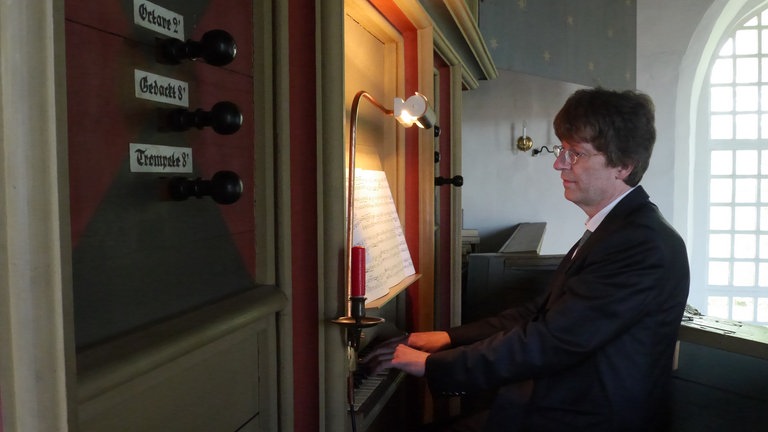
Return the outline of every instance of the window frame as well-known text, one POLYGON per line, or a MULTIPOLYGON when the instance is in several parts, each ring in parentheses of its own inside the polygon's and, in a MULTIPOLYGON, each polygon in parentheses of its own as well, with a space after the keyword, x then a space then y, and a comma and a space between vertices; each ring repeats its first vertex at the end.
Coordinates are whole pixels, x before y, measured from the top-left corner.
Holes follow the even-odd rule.
MULTIPOLYGON (((693 231, 702 242, 704 247, 695 248, 691 255, 694 269, 698 269, 692 276, 691 303, 699 305, 705 314, 768 326, 768 284, 760 286, 760 265, 764 265, 764 281, 768 281, 768 241, 765 246, 764 258, 760 258, 760 235, 768 237, 768 222, 760 227, 760 212, 764 211, 768 217, 768 7, 763 6, 744 15, 725 31, 717 44, 718 48, 709 60, 699 99, 699 118, 697 135, 705 138, 698 142, 704 145, 695 149, 693 212, 693 231), (710 200, 712 178, 730 178, 734 181, 749 178, 756 178, 755 203, 738 203, 734 194, 729 204, 716 204, 730 207, 730 229, 711 229, 710 213, 713 204, 710 200), (729 57, 734 59, 756 57, 757 79, 755 83, 740 83, 737 79, 737 66, 732 66, 733 79, 727 83, 712 83, 712 74, 717 61, 723 58, 723 48, 730 40, 734 44, 729 57), (725 112, 735 117, 740 112, 749 112, 757 115, 757 138, 741 139, 737 137, 737 125, 732 126, 732 138, 719 139, 711 138, 711 117, 725 112), (766 92, 764 96, 757 95, 756 110, 739 111, 735 89, 749 85, 758 87, 758 91, 766 92), (721 150, 732 150, 733 160, 731 164, 734 171, 729 175, 712 175, 711 152, 721 150), (733 265, 738 262, 754 262, 755 274, 753 284, 749 287, 733 285, 733 265), (745 175, 736 172, 736 154, 744 150, 756 150, 759 156, 756 173, 745 175), (737 33, 745 29, 757 30, 757 51, 754 55, 737 53, 737 33), (714 258, 709 254, 711 234, 723 234, 731 237, 729 258, 714 258), (733 96, 731 110, 712 111, 711 90, 715 88, 731 88, 733 96), (727 285, 710 285, 709 270, 710 261, 728 262, 730 268, 727 285), (740 207, 756 207, 755 229, 742 230, 736 229, 735 210, 740 207), (755 254, 754 258, 737 258, 733 239, 740 235, 754 235, 755 254), (744 297, 753 298, 751 316, 734 314, 734 299, 744 297), (726 314, 711 309, 709 302, 710 297, 725 297, 729 300, 726 314), (760 119, 761 115, 767 119, 761 132, 760 119), (757 302, 764 304, 762 315, 757 302), (761 182, 765 190, 761 201, 761 182), (756 24, 747 26, 754 19, 756 24)), ((732 186, 731 193, 738 193, 737 188, 732 186)))

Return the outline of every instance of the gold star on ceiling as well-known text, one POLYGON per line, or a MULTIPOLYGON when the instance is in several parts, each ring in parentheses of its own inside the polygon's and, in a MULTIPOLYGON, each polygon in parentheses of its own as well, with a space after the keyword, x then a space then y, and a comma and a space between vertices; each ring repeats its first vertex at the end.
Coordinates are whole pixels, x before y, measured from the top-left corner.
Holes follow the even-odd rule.
POLYGON ((569 26, 573 26, 574 24, 574 20, 573 16, 567 16, 566 19, 566 24, 569 26))
POLYGON ((542 56, 545 62, 549 62, 551 58, 551 55, 549 51, 547 50, 546 52, 545 50, 542 56))

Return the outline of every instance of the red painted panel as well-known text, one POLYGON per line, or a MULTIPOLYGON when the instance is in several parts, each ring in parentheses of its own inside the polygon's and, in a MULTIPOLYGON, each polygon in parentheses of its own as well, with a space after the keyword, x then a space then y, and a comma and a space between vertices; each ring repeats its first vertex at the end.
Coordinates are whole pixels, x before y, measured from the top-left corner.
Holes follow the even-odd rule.
POLYGON ((315 17, 317 13, 315 0, 289 0, 289 49, 290 111, 291 135, 290 139, 291 181, 292 306, 293 332, 294 430, 299 431, 320 431, 320 380, 317 360, 320 355, 318 339, 318 324, 320 320, 318 309, 319 297, 317 252, 318 248, 317 203, 317 111, 316 88, 315 17))
MULTIPOLYGON (((244 74, 251 74, 253 53, 252 6, 250 1, 234 0, 151 0, 152 3, 184 16, 185 24, 184 39, 199 41, 205 32, 214 29, 222 29, 230 33, 237 43, 238 54, 233 62, 223 67, 244 74)), ((133 24, 133 0, 88 1, 84 0, 67 0, 65 12, 66 20, 95 28, 146 44, 154 44, 156 38, 164 39, 168 37, 133 24)))
MULTIPOLYGON (((421 272, 420 267, 420 226, 419 185, 421 180, 419 173, 419 158, 418 131, 415 127, 406 130, 405 141, 405 204, 406 208, 405 221, 405 238, 412 256, 413 263, 417 273, 421 272)), ((392 0, 368 0, 403 36, 404 64, 404 77, 405 97, 419 91, 419 49, 417 29, 408 18, 392 0)), ((406 295, 408 300, 406 316, 408 329, 421 330, 416 324, 419 320, 420 303, 418 293, 420 282, 416 282, 407 291, 406 295)), ((422 181, 432 181, 430 178, 422 181)))
POLYGON ((80 348, 252 287, 255 258, 253 196, 253 163, 252 16, 250 0, 228 1, 153 2, 183 15, 190 38, 197 40, 207 29, 223 28, 234 36, 239 47, 236 60, 222 68, 200 62, 184 61, 177 65, 159 64, 155 56, 155 37, 166 38, 133 25, 132 1, 86 2, 71 0, 66 3, 66 37, 70 187, 76 339, 80 348), (189 110, 209 111, 216 102, 228 101, 236 103, 245 119, 240 130, 232 135, 221 135, 208 128, 175 132, 161 131, 161 116, 177 106, 135 98, 133 71, 137 69, 186 82, 189 87, 189 110), (167 196, 168 179, 174 175, 209 180, 217 171, 232 170, 241 177, 244 188, 241 199, 231 205, 220 205, 207 198, 173 202, 167 196), (129 142, 192 149, 194 164, 192 173, 130 173, 129 142))
MULTIPOLYGON (((106 1, 94 2, 82 0, 67 0, 65 7, 65 17, 68 22, 78 22, 90 26, 105 29, 110 29, 110 32, 121 35, 126 36, 134 32, 132 8, 133 1, 106 1)), ((74 45, 78 47, 91 47, 88 45, 74 45)))
POLYGON ((410 20, 395 3, 393 0, 369 0, 372 5, 396 28, 397 28, 400 33, 404 34, 414 32, 417 30, 416 28, 410 20))
MULTIPOLYGON (((420 152, 418 142, 419 130, 415 126, 406 130, 405 155, 405 189, 406 213, 405 218, 406 222, 405 237, 413 259, 414 266, 417 272, 421 272, 420 267, 420 234, 421 220, 419 190, 420 181, 428 181, 432 179, 420 180, 420 152)), ((418 59, 418 38, 415 30, 403 34, 404 46, 405 74, 405 94, 410 95, 418 91, 419 64, 418 59)), ((415 330, 423 330, 415 324, 420 321, 419 316, 421 309, 418 291, 422 283, 416 282, 407 292, 409 303, 408 326, 415 330)))
MULTIPOLYGON (((123 119, 121 113, 123 108, 133 97, 128 86, 116 86, 115 82, 133 83, 133 71, 129 66, 137 62, 135 45, 121 38, 102 36, 90 28, 68 23, 65 28, 68 47, 67 53, 68 97, 69 108, 68 113, 70 180, 70 203, 73 241, 75 246, 110 183, 120 164, 127 156, 127 144, 132 138, 129 130, 139 126, 130 124, 130 118, 123 119), (75 49, 75 47, 85 47, 89 49, 75 49)), ((150 107, 144 105, 144 111, 149 111, 150 107)), ((136 109, 143 103, 135 103, 136 109)))

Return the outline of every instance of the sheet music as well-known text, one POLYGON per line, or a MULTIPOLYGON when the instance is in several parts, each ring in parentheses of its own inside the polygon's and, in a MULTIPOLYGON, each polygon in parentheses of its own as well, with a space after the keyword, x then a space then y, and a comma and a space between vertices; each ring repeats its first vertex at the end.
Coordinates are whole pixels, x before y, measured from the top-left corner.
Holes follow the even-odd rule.
POLYGON ((356 169, 355 175, 353 239, 353 245, 366 247, 366 301, 372 301, 386 295, 391 288, 407 277, 414 274, 415 270, 386 177, 383 171, 356 169))

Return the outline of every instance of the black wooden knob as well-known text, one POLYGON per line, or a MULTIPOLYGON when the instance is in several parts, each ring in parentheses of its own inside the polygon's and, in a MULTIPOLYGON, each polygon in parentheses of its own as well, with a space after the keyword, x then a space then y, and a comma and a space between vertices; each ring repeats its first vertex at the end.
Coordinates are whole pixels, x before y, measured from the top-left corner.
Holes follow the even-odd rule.
POLYGON ((191 111, 181 108, 170 111, 167 121, 170 128, 175 131, 184 131, 193 127, 200 129, 210 126, 216 132, 223 135, 228 135, 233 134, 239 130, 243 121, 243 117, 237 105, 231 102, 223 101, 215 104, 210 111, 205 111, 201 109, 191 111))
POLYGON ((216 66, 223 66, 228 64, 233 61, 236 56, 237 50, 236 44, 234 39, 228 32, 218 29, 207 31, 199 41, 187 40, 186 42, 176 39, 167 39, 159 41, 159 53, 161 62, 171 64, 177 64, 186 59, 195 60, 201 58, 207 63, 216 66))
POLYGON ((200 178, 194 179, 189 179, 182 177, 175 177, 170 180, 169 185, 169 191, 172 199, 178 201, 182 201, 192 196, 199 198, 206 196, 210 196, 216 203, 223 204, 233 204, 240 198, 243 188, 242 182, 238 174, 231 171, 219 171, 214 174, 211 180, 204 180, 200 178))
POLYGON ((435 178, 435 186, 452 185, 460 188, 463 184, 463 178, 461 175, 457 175, 451 178, 447 178, 440 176, 435 178))

